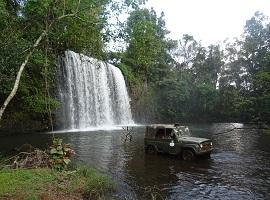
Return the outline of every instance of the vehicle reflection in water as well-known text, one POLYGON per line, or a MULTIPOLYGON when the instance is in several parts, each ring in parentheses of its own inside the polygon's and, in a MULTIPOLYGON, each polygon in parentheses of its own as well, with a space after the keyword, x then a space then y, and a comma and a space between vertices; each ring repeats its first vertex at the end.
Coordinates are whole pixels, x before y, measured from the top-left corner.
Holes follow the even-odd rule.
MULTIPOLYGON (((215 147, 210 160, 201 159, 191 162, 183 161, 174 156, 162 155, 145 155, 143 146, 144 128, 138 128, 134 129, 133 140, 124 143, 121 139, 122 131, 104 131, 56 134, 64 139, 64 141, 71 144, 75 149, 79 160, 87 164, 95 167, 108 174, 114 178, 118 185, 117 192, 114 197, 116 199, 150 199, 150 191, 163 197, 159 199, 246 199, 270 199, 270 134, 256 129, 233 129, 236 127, 247 127, 240 124, 218 124, 196 125, 193 124, 189 126, 193 136, 211 138, 215 147)), ((48 142, 51 135, 47 134, 43 134, 38 136, 16 136, 1 138, 0 145, 0 149, 7 148, 6 144, 12 141, 17 145, 20 143, 31 143, 39 145, 42 144, 42 140, 48 142)))

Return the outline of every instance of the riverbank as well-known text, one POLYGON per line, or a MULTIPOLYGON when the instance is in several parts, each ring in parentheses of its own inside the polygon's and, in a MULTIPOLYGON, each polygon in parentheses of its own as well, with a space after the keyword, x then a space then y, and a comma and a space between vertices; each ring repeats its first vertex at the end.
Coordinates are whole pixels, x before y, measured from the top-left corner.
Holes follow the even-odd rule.
POLYGON ((26 169, 4 169, 0 170, 0 199, 86 199, 105 199, 106 195, 110 194, 114 189, 114 184, 110 178, 102 174, 96 170, 92 168, 84 167, 80 167, 73 171, 63 171, 59 172, 48 168, 26 169))

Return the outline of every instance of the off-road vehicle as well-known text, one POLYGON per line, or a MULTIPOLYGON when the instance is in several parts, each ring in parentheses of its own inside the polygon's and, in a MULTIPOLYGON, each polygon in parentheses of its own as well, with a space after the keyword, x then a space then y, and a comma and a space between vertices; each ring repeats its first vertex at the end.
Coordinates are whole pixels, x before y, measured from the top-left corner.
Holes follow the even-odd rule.
POLYGON ((191 135, 188 127, 184 126, 180 126, 176 124, 170 125, 172 124, 154 124, 146 127, 144 142, 145 148, 146 153, 153 154, 159 152, 163 153, 167 153, 181 156, 183 160, 194 160, 198 156, 205 155, 203 156, 209 157, 213 149, 212 141, 208 139, 204 138, 193 137, 189 136, 191 135))

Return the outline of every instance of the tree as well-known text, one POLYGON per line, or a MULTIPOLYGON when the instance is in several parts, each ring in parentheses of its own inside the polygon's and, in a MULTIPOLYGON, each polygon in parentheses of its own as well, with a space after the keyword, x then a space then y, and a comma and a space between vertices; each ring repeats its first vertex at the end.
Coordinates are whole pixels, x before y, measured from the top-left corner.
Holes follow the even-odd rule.
POLYGON ((184 34, 182 38, 178 42, 178 48, 175 53, 175 57, 178 63, 179 63, 178 68, 191 68, 199 48, 200 48, 201 44, 196 41, 193 36, 186 34, 184 34))
POLYGON ((167 31, 163 12, 159 17, 153 9, 150 10, 146 9, 135 9, 130 15, 127 20, 125 28, 125 41, 127 44, 127 49, 121 56, 121 71, 128 72, 129 76, 128 79, 131 86, 131 95, 134 101, 133 107, 136 108, 136 112, 141 120, 143 118, 145 113, 150 113, 146 120, 157 117, 158 109, 157 101, 158 97, 156 92, 159 88, 159 84, 162 80, 167 78, 170 74, 171 66, 174 61, 170 52, 175 48, 176 42, 167 38, 168 31, 167 31))
POLYGON ((157 115, 160 115, 160 118, 162 121, 172 123, 176 121, 186 121, 189 116, 190 105, 191 95, 191 88, 188 81, 188 77, 183 77, 183 75, 181 80, 176 76, 177 72, 173 72, 175 73, 174 77, 173 75, 161 81, 158 88, 157 87, 157 92, 158 110, 157 115))
MULTIPOLYGON (((18 71, 14 85, 12 90, 4 102, 0 109, 0 121, 7 106, 17 92, 20 81, 25 67, 30 61, 34 64, 37 60, 35 59, 40 53, 47 58, 54 58, 62 52, 70 47, 76 50, 83 50, 95 55, 102 49, 101 32, 104 22, 102 18, 107 0, 97 2, 93 0, 64 1, 66 0, 59 1, 51 0, 42 1, 28 0, 21 6, 20 10, 12 13, 13 15, 9 14, 7 10, 3 7, 9 7, 1 1, 1 13, 9 19, 12 15, 19 24, 18 26, 22 29, 21 34, 16 40, 27 41, 27 49, 21 51, 16 56, 20 57, 22 62, 18 71), (91 40, 91 35, 94 35, 93 40, 91 40)), ((11 26, 7 24, 4 30, 8 30, 11 26)))
POLYGON ((259 71, 254 78, 253 82, 255 102, 255 108, 256 116, 257 116, 255 120, 258 121, 269 122, 270 120, 270 71, 259 71))
POLYGON ((256 12, 254 16, 249 20, 246 21, 244 38, 243 45, 241 51, 241 56, 243 56, 244 63, 248 73, 252 76, 251 77, 261 70, 269 70, 269 66, 270 62, 269 58, 270 38, 270 24, 268 18, 263 14, 259 12, 256 12))
POLYGON ((219 85, 220 88, 227 87, 231 85, 235 85, 235 87, 239 90, 243 89, 241 88, 246 84, 244 84, 245 68, 243 67, 242 60, 238 57, 240 56, 240 52, 239 48, 241 44, 241 41, 237 40, 233 41, 235 42, 225 44, 225 51, 224 56, 225 64, 222 66, 220 74, 219 85))
POLYGON ((264 121, 269 122, 269 97, 268 84, 270 60, 269 61, 270 49, 270 25, 268 17, 257 11, 254 16, 249 20, 246 21, 243 38, 227 45, 226 50, 226 63, 222 69, 220 81, 221 97, 221 104, 224 104, 224 108, 219 110, 227 110, 226 116, 233 116, 240 120, 247 121, 264 121), (229 102, 232 102, 229 109, 223 98, 228 99, 222 94, 227 94, 230 93, 232 97, 229 102))
POLYGON ((134 73, 143 80, 148 80, 154 78, 151 73, 152 68, 157 68, 159 64, 163 64, 167 62, 161 59, 167 60, 166 56, 168 55, 167 51, 174 46, 173 42, 165 39, 168 32, 165 27, 164 14, 162 13, 160 17, 157 17, 156 13, 152 8, 150 11, 147 9, 139 9, 132 12, 129 17, 127 21, 126 30, 126 42, 129 44, 123 58, 122 62, 131 67, 134 73))

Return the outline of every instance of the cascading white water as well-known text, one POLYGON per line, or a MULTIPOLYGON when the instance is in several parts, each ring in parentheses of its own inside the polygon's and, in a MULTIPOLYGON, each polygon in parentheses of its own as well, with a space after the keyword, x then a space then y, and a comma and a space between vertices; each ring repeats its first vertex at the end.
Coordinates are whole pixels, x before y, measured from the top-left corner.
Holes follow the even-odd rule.
POLYGON ((128 94, 124 78, 121 72, 117 67, 77 53, 70 51, 65 51, 65 57, 61 59, 58 70, 59 78, 59 95, 61 103, 61 117, 64 121, 64 125, 66 129, 83 129, 89 127, 110 126, 114 125, 133 124, 128 94))

